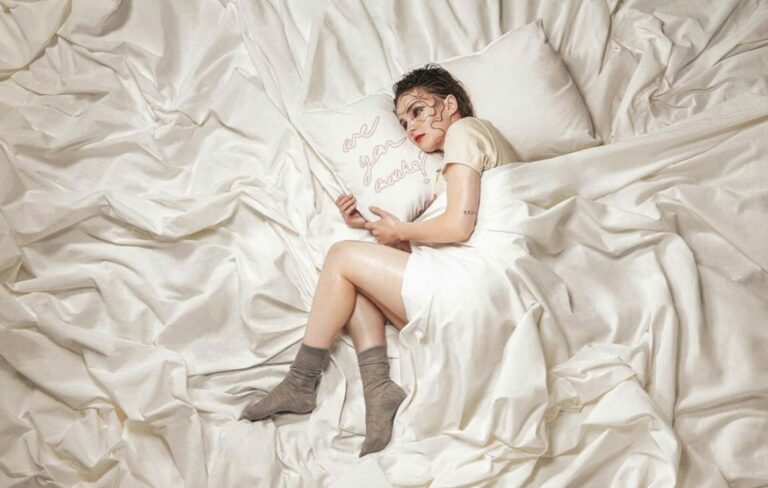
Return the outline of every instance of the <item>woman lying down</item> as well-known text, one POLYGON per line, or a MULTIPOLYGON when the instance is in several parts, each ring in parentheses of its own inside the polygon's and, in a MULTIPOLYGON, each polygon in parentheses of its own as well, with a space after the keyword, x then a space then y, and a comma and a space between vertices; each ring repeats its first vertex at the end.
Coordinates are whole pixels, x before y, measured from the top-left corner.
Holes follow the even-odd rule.
POLYGON ((436 192, 447 191, 447 207, 443 215, 420 222, 402 222, 384 210, 372 206, 370 210, 381 218, 375 222, 367 222, 356 209, 354 196, 343 194, 335 201, 349 227, 369 229, 379 242, 343 241, 333 244, 326 256, 310 311, 307 327, 301 347, 285 379, 265 397, 248 405, 240 417, 256 422, 278 413, 309 413, 316 407, 316 389, 322 372, 329 360, 329 350, 338 333, 346 327, 356 348, 363 385, 366 413, 366 436, 359 457, 384 449, 390 441, 395 414, 406 397, 405 391, 390 379, 385 337, 386 318, 400 331, 408 321, 401 293, 404 271, 410 255, 409 241, 446 244, 468 240, 474 229, 479 205, 481 171, 517 161, 514 150, 489 122, 474 117, 473 107, 462 85, 445 70, 433 63, 407 73, 394 87, 394 110, 410 142, 426 153, 439 152, 444 153, 443 180, 438 176, 436 192))

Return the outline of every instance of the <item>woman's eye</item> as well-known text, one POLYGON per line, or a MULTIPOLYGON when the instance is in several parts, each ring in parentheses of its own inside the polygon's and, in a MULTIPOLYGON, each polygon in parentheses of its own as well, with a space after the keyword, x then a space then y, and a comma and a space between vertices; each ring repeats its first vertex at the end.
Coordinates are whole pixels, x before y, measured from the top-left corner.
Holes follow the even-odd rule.
POLYGON ((414 115, 417 116, 419 115, 423 108, 424 107, 418 107, 414 109, 414 115))

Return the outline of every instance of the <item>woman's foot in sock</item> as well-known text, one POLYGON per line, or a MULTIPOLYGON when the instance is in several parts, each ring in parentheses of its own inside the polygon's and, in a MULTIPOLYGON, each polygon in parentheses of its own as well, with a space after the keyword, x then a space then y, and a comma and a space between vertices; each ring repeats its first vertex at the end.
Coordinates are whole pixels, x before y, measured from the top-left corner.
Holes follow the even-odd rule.
POLYGON ((316 407, 316 390, 323 369, 327 366, 329 357, 329 350, 308 346, 302 343, 301 347, 286 377, 264 398, 248 405, 242 413, 240 418, 254 421, 263 419, 278 413, 296 413, 303 414, 311 412, 316 407))
POLYGON ((246 407, 242 413, 241 418, 256 421, 266 418, 278 413, 294 413, 303 414, 311 412, 316 406, 316 394, 315 387, 310 385, 305 382, 297 381, 290 374, 263 399, 253 402, 246 407))
POLYGON ((366 394, 366 436, 359 457, 382 450, 390 443, 395 414, 407 395, 403 389, 394 382, 390 381, 379 386, 366 394))
POLYGON ((372 347, 358 354, 358 359, 363 387, 366 411, 366 437, 360 453, 360 457, 370 453, 380 451, 386 447, 391 438, 393 424, 395 415, 400 405, 406 397, 406 392, 389 377, 389 362, 386 352, 386 345, 372 347))

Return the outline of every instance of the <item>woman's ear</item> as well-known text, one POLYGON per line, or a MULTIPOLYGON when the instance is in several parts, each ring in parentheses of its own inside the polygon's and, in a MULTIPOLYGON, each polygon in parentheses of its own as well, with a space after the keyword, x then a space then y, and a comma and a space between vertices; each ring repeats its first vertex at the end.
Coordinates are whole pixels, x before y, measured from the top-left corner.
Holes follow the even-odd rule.
POLYGON ((454 95, 446 95, 445 100, 446 109, 450 118, 454 113, 458 113, 459 109, 458 108, 458 102, 454 95))

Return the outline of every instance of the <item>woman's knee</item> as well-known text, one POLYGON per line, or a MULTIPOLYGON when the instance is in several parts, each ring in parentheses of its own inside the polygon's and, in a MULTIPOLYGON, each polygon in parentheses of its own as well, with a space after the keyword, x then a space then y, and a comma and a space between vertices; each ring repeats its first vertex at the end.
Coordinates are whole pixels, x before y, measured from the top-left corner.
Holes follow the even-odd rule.
POLYGON ((342 263, 349 260, 361 243, 360 241, 348 240, 343 240, 334 243, 329 249, 325 258, 325 266, 335 263, 342 263))

